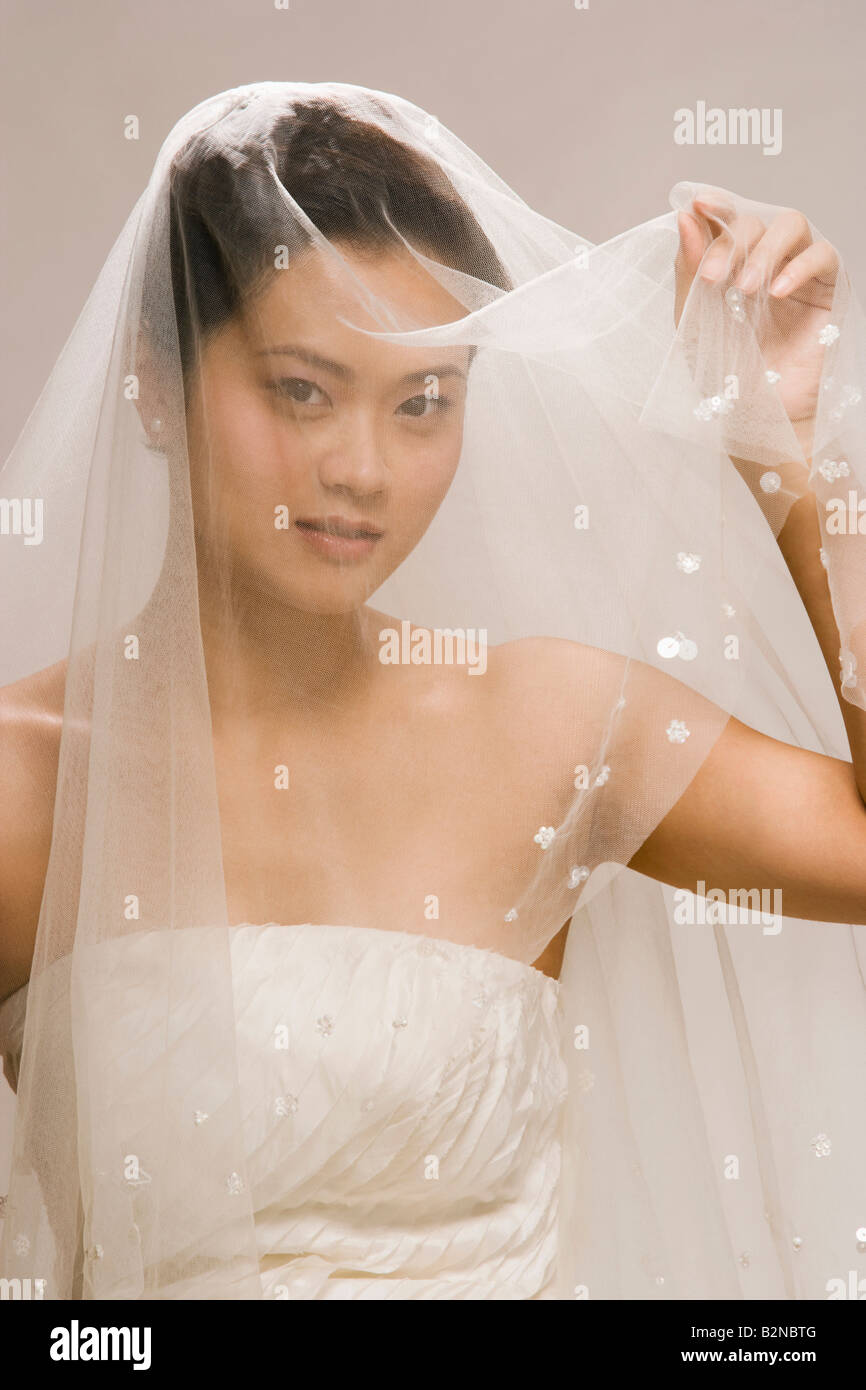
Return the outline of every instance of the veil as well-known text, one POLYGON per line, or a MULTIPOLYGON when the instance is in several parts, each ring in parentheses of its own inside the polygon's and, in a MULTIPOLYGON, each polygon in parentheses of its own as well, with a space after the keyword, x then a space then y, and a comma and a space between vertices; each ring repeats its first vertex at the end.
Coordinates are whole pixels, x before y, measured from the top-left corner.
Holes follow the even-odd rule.
MULTIPOLYGON (((347 84, 264 83, 224 92, 197 105, 173 129, 2 472, 0 688, 56 732, 56 795, 26 1010, 0 1273, 40 1281, 50 1299, 262 1299, 248 1104, 240 1079, 231 932, 241 923, 348 925, 446 942, 533 965, 570 922, 556 993, 564 1072, 556 1268, 544 1296, 561 1299, 816 1298, 864 1264, 866 1121, 858 1083, 865 1059, 864 927, 792 919, 680 921, 678 893, 627 864, 690 784, 733 716, 783 742, 848 759, 844 722, 815 637, 775 541, 794 501, 814 492, 841 646, 842 695, 864 710, 866 568, 855 497, 866 481, 863 314, 842 267, 821 330, 825 354, 809 459, 783 406, 766 329, 785 309, 696 279, 675 322, 677 217, 705 186, 678 182, 663 214, 598 246, 536 213, 438 120, 403 98, 347 84), (837 496, 855 521, 845 532, 827 524, 837 496)), ((778 211, 713 188, 730 213, 778 211)))

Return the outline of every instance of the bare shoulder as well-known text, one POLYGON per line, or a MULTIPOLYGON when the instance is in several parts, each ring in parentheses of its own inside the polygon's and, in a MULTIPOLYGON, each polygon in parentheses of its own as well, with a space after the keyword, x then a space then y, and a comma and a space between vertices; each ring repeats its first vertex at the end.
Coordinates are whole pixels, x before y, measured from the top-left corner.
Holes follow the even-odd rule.
POLYGON ((66 677, 66 662, 61 662, 0 689, 0 762, 3 768, 3 792, 0 807, 0 1000, 25 983, 29 975, 50 847, 66 677))
POLYGON ((541 669, 546 674, 573 676, 623 666, 625 659, 617 654, 570 639, 546 636, 533 636, 510 641, 490 648, 491 656, 495 655, 503 670, 518 673, 541 669))
POLYGON ((627 661, 621 655, 566 639, 549 637, 532 637, 515 640, 490 649, 491 688, 496 697, 513 716, 525 718, 535 713, 540 722, 557 723, 563 727, 576 720, 594 724, 606 715, 617 698, 626 673, 627 661))
POLYGON ((517 640, 491 650, 491 671, 498 674, 498 694, 523 706, 533 694, 544 699, 551 715, 583 719, 592 725, 606 720, 622 696, 630 708, 622 723, 640 725, 650 704, 673 700, 686 705, 691 712, 704 715, 711 723, 721 712, 718 707, 692 687, 645 661, 566 639, 540 637, 517 640))
MULTIPOLYGON (((709 749, 729 714, 674 677, 637 658, 563 639, 540 637, 506 643, 491 652, 490 716, 500 734, 536 762, 542 778, 560 778, 563 756, 574 765, 589 765, 605 745, 615 711, 618 749, 627 752, 636 777, 652 764, 653 751, 668 746, 662 742, 664 726, 673 718, 685 716, 693 732, 693 746, 703 741, 709 749)), ((618 801, 613 793, 606 799, 612 809, 618 801)))
POLYGON ((615 654, 564 639, 533 636, 489 648, 487 676, 475 683, 484 715, 484 739, 508 783, 529 804, 566 809, 565 802, 573 796, 573 769, 578 765, 591 765, 598 752, 611 709, 618 699, 627 662, 615 654))

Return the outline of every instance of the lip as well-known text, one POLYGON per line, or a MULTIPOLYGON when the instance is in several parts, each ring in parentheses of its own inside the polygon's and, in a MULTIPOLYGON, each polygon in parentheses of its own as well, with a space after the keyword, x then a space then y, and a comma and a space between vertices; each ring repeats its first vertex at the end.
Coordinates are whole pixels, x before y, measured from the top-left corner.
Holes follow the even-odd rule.
POLYGON ((367 521, 336 515, 330 515, 325 517, 301 517, 296 519, 294 526, 307 545, 320 555, 342 559, 362 558, 370 554, 384 534, 380 528, 367 521))

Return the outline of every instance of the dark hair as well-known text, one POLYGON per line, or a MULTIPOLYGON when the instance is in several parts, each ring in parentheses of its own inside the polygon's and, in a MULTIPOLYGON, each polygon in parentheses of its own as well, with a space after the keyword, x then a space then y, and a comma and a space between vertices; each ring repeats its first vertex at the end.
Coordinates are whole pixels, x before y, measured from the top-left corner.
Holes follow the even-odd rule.
POLYGON ((288 215, 268 159, 272 158, 280 182, 324 237, 362 249, 383 249, 399 244, 393 227, 413 246, 444 264, 503 289, 512 287, 489 239, 438 164, 371 123, 345 115, 330 99, 318 99, 297 105, 272 127, 268 151, 254 147, 215 152, 206 137, 185 147, 173 164, 171 180, 170 233, 172 286, 184 373, 192 365, 196 337, 220 327, 239 307, 242 297, 264 285, 274 269, 275 245, 287 244, 290 256, 310 244, 311 237, 288 215))

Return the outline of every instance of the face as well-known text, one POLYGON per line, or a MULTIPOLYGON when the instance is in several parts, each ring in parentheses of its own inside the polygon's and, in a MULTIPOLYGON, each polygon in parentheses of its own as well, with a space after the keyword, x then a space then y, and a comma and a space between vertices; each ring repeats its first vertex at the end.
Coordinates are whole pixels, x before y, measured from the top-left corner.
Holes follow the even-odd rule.
MULTIPOLYGON (((313 252, 274 275, 266 290, 206 342, 190 395, 187 422, 194 514, 200 559, 228 555, 234 581, 312 613, 346 613, 362 605, 413 549, 430 524, 452 481, 460 456, 470 348, 404 346, 370 340, 338 320, 340 315, 363 328, 383 331, 331 258, 313 252)), ((411 325, 424 327, 457 319, 466 311, 406 253, 363 255, 340 244, 337 249, 373 295, 405 312, 411 325)))

